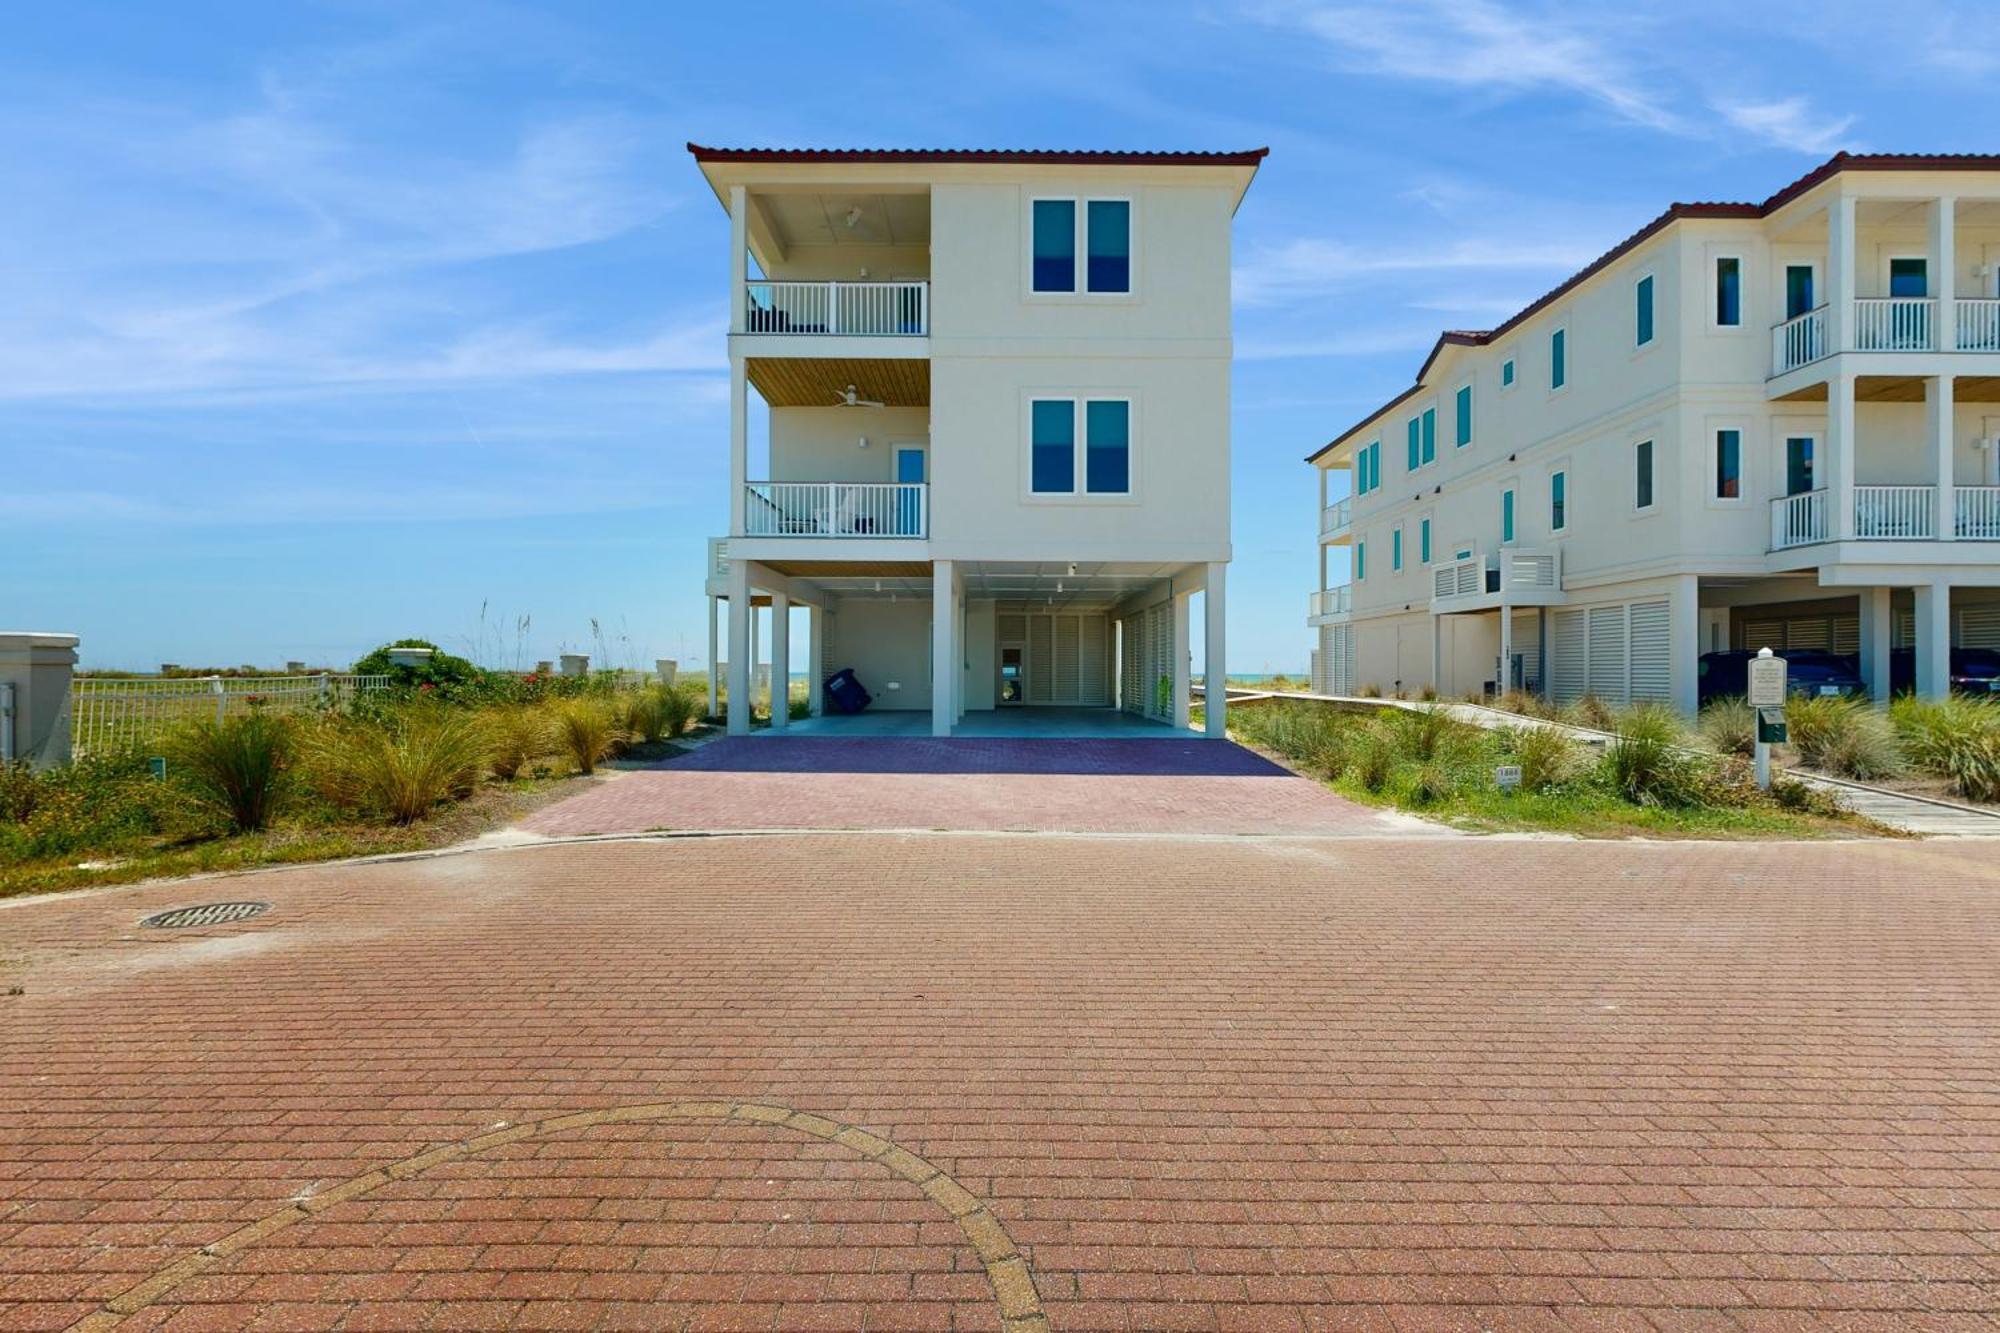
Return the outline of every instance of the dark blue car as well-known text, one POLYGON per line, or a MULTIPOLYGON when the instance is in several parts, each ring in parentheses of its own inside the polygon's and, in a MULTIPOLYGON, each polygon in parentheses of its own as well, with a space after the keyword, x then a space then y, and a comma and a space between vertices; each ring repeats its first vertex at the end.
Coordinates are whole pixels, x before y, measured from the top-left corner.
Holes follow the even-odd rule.
MULTIPOLYGON (((1982 648, 1953 648, 1949 656, 1950 688, 1956 692, 1979 695, 2000 695, 2000 649, 1982 648)), ((1915 686, 1915 649, 1903 648, 1891 652, 1891 687, 1894 694, 1912 690, 1915 686)))
MULTIPOLYGON (((1795 695, 1818 695, 1866 698, 1867 690, 1855 657, 1819 650, 1800 649, 1785 653, 1789 692, 1795 695)), ((1702 704, 1720 697, 1741 696, 1747 694, 1749 662, 1757 655, 1753 652, 1739 650, 1704 654, 1698 660, 1698 696, 1702 704)))

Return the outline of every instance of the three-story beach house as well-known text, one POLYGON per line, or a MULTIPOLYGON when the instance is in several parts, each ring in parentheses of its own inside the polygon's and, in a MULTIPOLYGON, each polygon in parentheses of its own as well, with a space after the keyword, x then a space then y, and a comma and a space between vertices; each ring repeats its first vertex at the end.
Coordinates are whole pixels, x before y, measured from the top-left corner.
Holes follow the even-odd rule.
POLYGON ((1497 329, 1443 333, 1409 389, 1311 455, 1320 480, 1320 576, 1309 607, 1318 689, 1468 695, 1523 688, 1560 699, 1657 700, 1695 709, 1704 653, 1737 649, 1824 649, 1857 656, 1875 698, 1907 684, 1932 695, 1946 692, 1953 646, 2000 646, 2000 156, 1840 155, 1761 203, 1678 204, 1497 329), (1346 547, 1347 582, 1328 579, 1346 547))
MULTIPOLYGON (((850 668, 882 709, 928 713, 931 734, 948 736, 970 710, 1105 709, 1182 728, 1187 724, 1190 597, 1203 593, 1209 679, 1224 672, 1225 569, 1230 558, 1231 219, 1265 153, 741 150, 688 146, 729 219, 729 534, 710 543, 710 660, 726 659, 728 730, 749 730, 755 607, 768 606, 773 680, 802 670, 813 683, 850 668), (810 607, 808 642, 795 656, 789 626, 795 606, 810 607), (718 603, 729 606, 727 652, 716 642, 718 603), (769 433, 752 442, 752 390, 769 433)), ((1209 735, 1222 735, 1220 691, 1210 706, 1209 735)))

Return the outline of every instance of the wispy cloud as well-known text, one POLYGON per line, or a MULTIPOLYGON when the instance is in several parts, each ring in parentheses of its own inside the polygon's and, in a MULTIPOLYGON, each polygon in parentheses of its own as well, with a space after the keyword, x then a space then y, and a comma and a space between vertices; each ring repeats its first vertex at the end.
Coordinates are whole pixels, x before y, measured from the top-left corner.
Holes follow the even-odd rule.
POLYGON ((1715 107, 1728 123, 1757 138, 1778 146, 1809 154, 1828 154, 1844 146, 1853 147, 1848 141, 1848 132, 1855 122, 1854 115, 1830 117, 1816 112, 1805 97, 1795 96, 1767 102, 1731 102, 1718 100, 1715 107))
POLYGON ((1251 306, 1293 301, 1368 279, 1401 274, 1463 275, 1467 273, 1564 272, 1574 270, 1603 250, 1603 245, 1577 241, 1521 239, 1510 240, 1475 237, 1417 249, 1389 249, 1318 238, 1304 238, 1251 254, 1234 272, 1234 290, 1238 303, 1251 306))

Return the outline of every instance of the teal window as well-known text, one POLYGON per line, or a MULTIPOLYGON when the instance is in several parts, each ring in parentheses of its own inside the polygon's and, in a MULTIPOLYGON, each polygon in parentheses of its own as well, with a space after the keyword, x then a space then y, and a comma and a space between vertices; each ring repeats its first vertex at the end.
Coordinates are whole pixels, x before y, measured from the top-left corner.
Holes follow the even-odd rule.
POLYGON ((1515 491, 1510 488, 1503 490, 1501 498, 1501 539, 1503 543, 1512 543, 1515 539, 1515 491))
POLYGON ((1566 329, 1555 329, 1550 336, 1550 387, 1552 391, 1563 388, 1566 383, 1566 329))
POLYGON ((1428 564, 1432 561, 1432 527, 1430 518, 1425 518, 1420 521, 1419 538, 1419 554, 1421 563, 1428 564))
POLYGON ((1637 444, 1634 450, 1635 490, 1635 508, 1642 510, 1651 508, 1654 502, 1654 443, 1648 439, 1637 444))
POLYGON ((1515 383, 1516 373, 1516 365, 1514 359, 1509 358, 1503 361, 1501 368, 1501 383, 1503 387, 1510 387, 1515 383))
POLYGON ((1928 296, 1927 261, 1924 257, 1891 258, 1889 265, 1889 295, 1893 298, 1922 298, 1928 296))
POLYGON ((1120 494, 1129 492, 1129 429, 1130 403, 1124 400, 1090 400, 1085 406, 1085 466, 1086 488, 1091 493, 1120 494))
POLYGON ((1034 400, 1031 405, 1031 489, 1037 493, 1072 493, 1075 489, 1075 403, 1068 399, 1034 400))
POLYGON ((1421 462, 1426 465, 1434 462, 1436 455, 1436 410, 1431 408, 1425 410, 1421 418, 1421 462))
POLYGON ((1793 264, 1786 267, 1786 317, 1788 321, 1805 314, 1815 308, 1814 271, 1811 264, 1793 264))
POLYGON ((1392 572, 1400 572, 1403 567, 1403 529, 1399 526, 1392 530, 1391 549, 1392 572))
POLYGON ((1655 281, 1653 275, 1646 275, 1637 282, 1635 292, 1636 345, 1644 346, 1652 342, 1654 335, 1654 299, 1655 281))
POLYGON ((1038 199, 1032 204, 1032 284, 1034 292, 1072 292, 1076 290, 1076 202, 1068 199, 1038 199))
POLYGON ((1407 470, 1414 473, 1421 465, 1421 419, 1412 417, 1407 424, 1407 470))
POLYGON ((1472 389, 1469 385, 1458 388, 1455 397, 1455 446, 1461 448, 1468 446, 1472 439, 1472 389))
POLYGON ((1734 429, 1723 429, 1716 432, 1715 461, 1715 497, 1721 499, 1741 499, 1742 476, 1741 431, 1734 429))
POLYGON ((1815 490, 1815 460, 1816 442, 1813 437, 1789 437, 1786 442, 1786 475, 1787 495, 1798 495, 1815 490))
POLYGON ((1550 482, 1550 526, 1552 532, 1560 532, 1565 530, 1567 525, 1567 498, 1566 471, 1558 471, 1552 474, 1550 482))
POLYGON ((1130 291, 1130 203, 1124 200, 1091 200, 1086 203, 1087 254, 1086 273, 1088 291, 1095 293, 1124 293, 1130 291))
POLYGON ((1739 326, 1742 320, 1741 299, 1741 262, 1738 257, 1717 257, 1715 263, 1716 299, 1716 323, 1720 326, 1739 326))
POLYGON ((1365 541, 1360 541, 1355 544, 1354 559, 1354 574, 1357 581, 1365 579, 1366 575, 1366 559, 1367 549, 1365 541))
POLYGON ((1364 447, 1357 456, 1356 480, 1356 493, 1366 495, 1381 486, 1380 465, 1380 441, 1375 441, 1364 447))

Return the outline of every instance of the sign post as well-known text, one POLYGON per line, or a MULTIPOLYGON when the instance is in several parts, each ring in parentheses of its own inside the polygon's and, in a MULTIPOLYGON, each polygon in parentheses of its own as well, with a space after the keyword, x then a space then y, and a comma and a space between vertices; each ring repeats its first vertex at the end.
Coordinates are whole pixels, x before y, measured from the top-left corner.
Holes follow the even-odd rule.
POLYGON ((1788 672, 1786 660, 1773 654, 1770 648, 1764 647, 1748 665, 1747 702, 1756 713, 1756 733, 1754 755, 1756 783, 1760 790, 1768 790, 1770 785, 1770 745, 1788 739, 1783 707, 1787 696, 1788 672))

